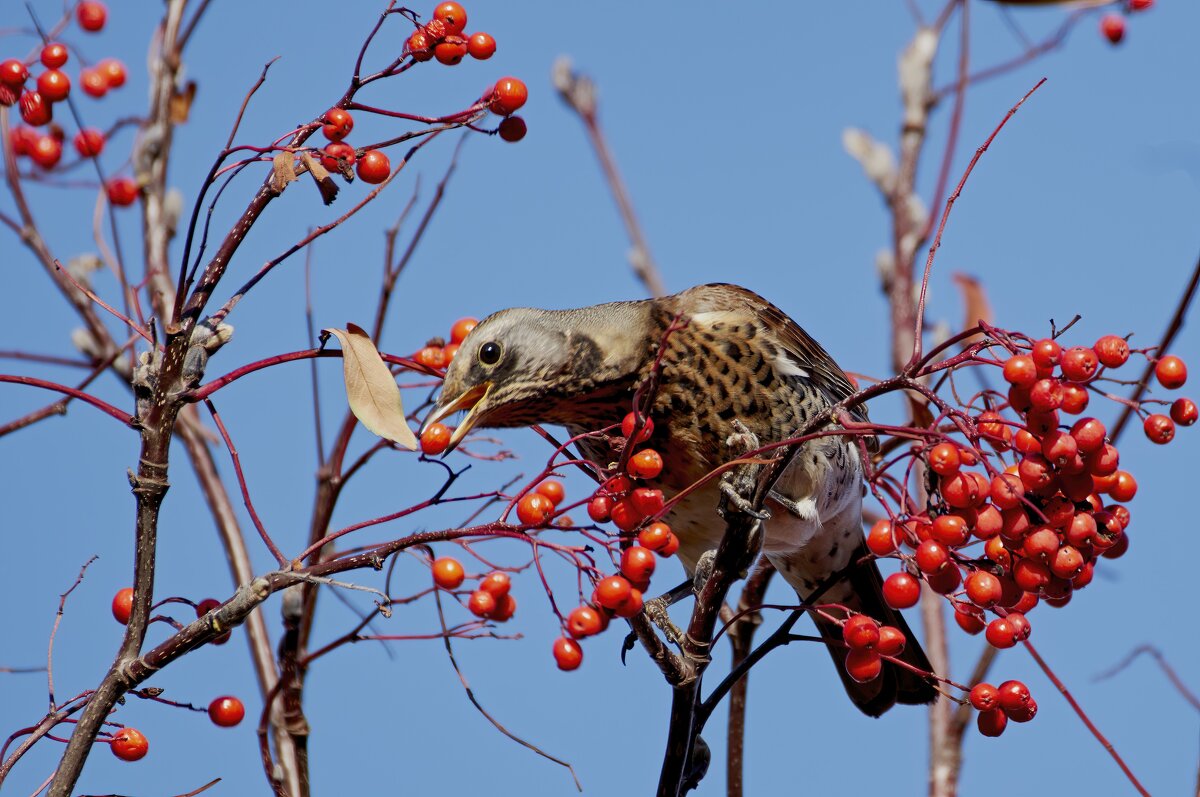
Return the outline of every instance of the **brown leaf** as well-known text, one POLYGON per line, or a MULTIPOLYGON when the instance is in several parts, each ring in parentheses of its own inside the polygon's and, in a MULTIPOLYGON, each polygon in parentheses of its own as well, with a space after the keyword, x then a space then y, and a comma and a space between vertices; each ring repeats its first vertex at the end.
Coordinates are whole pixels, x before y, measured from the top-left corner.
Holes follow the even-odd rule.
POLYGON ((313 157, 311 153, 303 150, 300 154, 301 160, 306 169, 313 177, 318 187, 325 205, 330 205, 336 199, 339 189, 327 171, 317 158, 313 157))
POLYGON ((294 165, 293 154, 289 152, 280 152, 273 158, 272 190, 281 194, 288 184, 298 179, 294 165))
POLYGON ((344 376, 349 406, 356 418, 370 431, 381 437, 392 441, 410 450, 415 450, 418 444, 417 439, 407 422, 403 408, 399 389, 393 376, 366 332, 355 324, 347 324, 347 329, 327 329, 322 331, 337 336, 343 350, 344 376))
MULTIPOLYGON (((985 292, 979 280, 969 275, 961 273, 953 273, 952 278, 963 294, 965 313, 964 330, 975 326, 981 321, 990 324, 993 319, 993 313, 985 292)), ((977 335, 963 342, 964 346, 969 345, 983 336, 977 335)))
POLYGON ((173 124, 182 124, 187 122, 197 89, 196 81, 188 81, 183 91, 173 92, 169 102, 169 111, 170 119, 173 124))

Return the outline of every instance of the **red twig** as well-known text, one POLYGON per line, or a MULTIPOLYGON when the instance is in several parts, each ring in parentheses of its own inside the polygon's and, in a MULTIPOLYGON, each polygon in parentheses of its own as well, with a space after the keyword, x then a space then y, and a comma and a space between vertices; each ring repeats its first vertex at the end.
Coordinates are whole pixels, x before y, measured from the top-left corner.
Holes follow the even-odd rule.
POLYGON ((45 380, 24 376, 0 374, 0 382, 7 382, 32 386, 61 393, 88 404, 98 409, 130 427, 136 427, 137 419, 112 405, 90 394, 78 389, 45 380))

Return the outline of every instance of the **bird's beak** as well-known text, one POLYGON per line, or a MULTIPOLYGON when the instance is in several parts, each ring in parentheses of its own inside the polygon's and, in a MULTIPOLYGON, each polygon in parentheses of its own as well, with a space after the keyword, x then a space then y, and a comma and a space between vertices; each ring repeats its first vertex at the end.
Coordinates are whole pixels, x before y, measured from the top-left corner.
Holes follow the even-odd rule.
POLYGON ((455 399, 443 406, 435 408, 422 424, 422 433, 433 424, 461 410, 471 410, 453 432, 445 453, 452 451, 470 431, 479 418, 486 399, 493 387, 493 382, 487 381, 471 387, 455 399))

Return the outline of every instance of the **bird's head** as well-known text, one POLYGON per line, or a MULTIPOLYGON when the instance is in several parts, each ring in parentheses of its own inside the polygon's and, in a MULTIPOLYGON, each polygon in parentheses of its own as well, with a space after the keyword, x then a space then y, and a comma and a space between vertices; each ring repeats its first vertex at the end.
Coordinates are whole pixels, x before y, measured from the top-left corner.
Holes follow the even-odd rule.
POLYGON ((437 403, 424 422, 423 430, 459 411, 469 412, 453 432, 448 450, 452 450, 474 427, 514 427, 544 423, 566 425, 587 422, 578 399, 602 385, 609 385, 636 376, 638 362, 645 356, 644 337, 637 331, 636 321, 644 316, 633 302, 564 311, 517 308, 500 311, 484 319, 466 336, 447 371, 437 403))

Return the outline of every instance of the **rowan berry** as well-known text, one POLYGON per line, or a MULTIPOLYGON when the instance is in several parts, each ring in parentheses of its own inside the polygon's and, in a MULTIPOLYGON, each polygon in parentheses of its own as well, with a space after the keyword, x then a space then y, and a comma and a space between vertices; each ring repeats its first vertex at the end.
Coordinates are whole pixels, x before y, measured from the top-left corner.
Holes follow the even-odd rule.
POLYGON ((347 137, 354 127, 354 121, 352 115, 343 108, 331 108, 324 115, 324 123, 322 127, 322 132, 329 141, 333 142, 340 141, 347 137))
POLYGON ((493 621, 501 623, 506 622, 514 616, 517 606, 515 598, 511 593, 506 593, 495 599, 496 605, 489 617, 493 621))
POLYGON ((561 503, 565 496, 565 489, 562 482, 552 479, 547 479, 538 484, 535 491, 549 499, 556 506, 561 503))
POLYGON ((144 757, 148 752, 149 745, 146 737, 135 728, 122 728, 114 734, 110 743, 111 750, 115 756, 125 761, 137 761, 144 757))
POLYGON ((49 135, 43 135, 38 138, 29 154, 30 158, 40 167, 47 170, 56 166, 61 159, 62 153, 62 143, 54 137, 49 135))
POLYGON ((654 553, 650 550, 641 546, 631 546, 622 553, 621 562, 621 572, 630 582, 639 583, 648 581, 655 570, 656 560, 654 553))
POLYGON ((29 76, 28 70, 24 63, 18 59, 12 58, 0 62, 0 83, 14 89, 21 89, 29 76))
POLYGON ((583 656, 582 649, 576 640, 566 637, 559 637, 553 644, 553 655, 559 669, 565 671, 576 670, 582 662, 583 656))
POLYGON ((96 68, 104 77, 109 88, 119 88, 125 84, 127 77, 126 71, 122 62, 116 59, 109 58, 101 61, 96 68))
POLYGON ((238 698, 231 696, 222 696, 213 700, 208 707, 208 713, 211 720, 215 725, 222 727, 234 727, 241 722, 245 714, 245 707, 238 698))
POLYGON ((446 65, 455 65, 461 62, 468 54, 467 41, 456 35, 452 35, 434 46, 434 55, 439 62, 446 65))
POLYGON ((424 30, 417 30, 409 38, 406 45, 408 51, 414 61, 423 62, 431 60, 435 56, 432 49, 435 44, 435 40, 424 30))
POLYGON ((449 590, 457 589, 465 581, 465 572, 463 567, 457 559, 450 557, 439 557, 432 562, 432 573, 435 584, 442 589, 449 590))
POLYGON ((1181 426, 1190 426, 1194 424, 1200 416, 1196 403, 1188 398, 1178 398, 1172 404, 1170 410, 1170 416, 1174 422, 1181 426))
POLYGON ((605 495, 595 495, 589 502, 587 510, 590 518, 595 522, 599 523, 608 522, 611 518, 611 512, 615 502, 611 496, 605 495))
POLYGON ((984 682, 977 684, 970 690, 969 699, 972 706, 979 711, 988 711, 999 707, 999 691, 994 685, 984 682))
POLYGON ((329 143, 324 149, 321 156, 321 163, 327 169, 333 172, 341 172, 340 162, 344 162, 348 166, 354 166, 356 155, 354 148, 343 141, 329 143))
POLYGON ((961 630, 970 635, 976 635, 985 629, 985 623, 982 611, 975 607, 954 600, 954 619, 961 630))
POLYGON ((452 436, 452 430, 446 425, 439 423, 433 423, 423 430, 420 436, 420 444, 422 452, 427 455, 435 455, 443 453, 448 447, 452 436))
POLYGON ((123 625, 128 623, 132 611, 132 607, 134 591, 129 586, 118 591, 112 600, 111 609, 114 618, 123 625))
POLYGON ((649 417, 641 416, 642 426, 641 430, 637 434, 636 439, 632 439, 639 420, 639 415, 634 412, 630 412, 624 418, 621 425, 622 435, 635 444, 639 444, 647 441, 653 433, 654 425, 653 421, 649 417))
POLYGON ((879 624, 871 618, 865 615, 860 614, 849 617, 842 626, 843 641, 852 649, 872 649, 880 642, 879 624))
POLYGON ((898 572, 890 575, 885 579, 882 590, 886 603, 894 609, 910 608, 918 602, 920 594, 920 584, 918 580, 906 572, 898 572))
POLYGON ((47 69, 54 70, 58 69, 67 63, 69 57, 69 53, 67 48, 64 44, 55 42, 45 44, 41 51, 40 56, 40 61, 47 69))
POLYGON ((479 583, 479 589, 490 594, 495 598, 498 599, 508 594, 511 588, 511 579, 508 574, 500 571, 493 571, 482 578, 479 583))
MULTIPOLYGON (((222 602, 214 598, 206 598, 197 603, 195 607, 196 617, 200 618, 212 611, 221 607, 222 602)), ((228 631, 212 639, 212 644, 219 645, 223 645, 230 640, 232 632, 228 631)))
POLYGON ((390 160, 386 154, 378 150, 367 150, 357 162, 356 168, 357 176, 367 184, 378 184, 384 182, 391 174, 390 160))
POLYGON ((70 80, 66 73, 56 69, 49 69, 39 75, 36 82, 38 93, 48 102, 52 103, 62 101, 69 95, 71 84, 70 80))
POLYGON ((1062 356, 1061 365, 1063 375, 1070 382, 1085 383, 1094 377, 1099 366, 1099 360, 1094 350, 1090 348, 1074 347, 1065 351, 1062 356))
POLYGON ((501 139, 510 143, 514 143, 523 139, 527 133, 527 125, 521 116, 513 116, 504 117, 497 129, 497 132, 501 139))
POLYGON ((643 593, 637 588, 631 586, 629 595, 615 607, 612 608, 615 615, 624 618, 630 618, 636 615, 642 611, 644 604, 643 593))
POLYGON ((1129 358, 1130 352, 1128 342, 1122 337, 1115 335, 1105 335, 1098 339, 1093 347, 1102 365, 1111 368, 1116 368, 1125 364, 1129 358))
POLYGON ((939 594, 948 595, 958 590, 962 582, 960 570, 957 566, 948 566, 935 573, 927 574, 926 582, 933 591, 939 594))
POLYGON ((496 51, 496 41, 491 35, 483 32, 478 32, 473 34, 469 37, 467 45, 469 54, 474 58, 480 60, 486 60, 492 57, 496 51))
POLYGON ((1160 384, 1167 389, 1178 389, 1186 383, 1187 375, 1186 363, 1179 357, 1171 355, 1159 359, 1155 366, 1155 375, 1160 384))
POLYGON ((950 476, 958 472, 961 466, 962 462, 958 446, 951 443, 944 442, 936 445, 929 451, 928 462, 930 469, 942 476, 950 476))
POLYGON ((874 524, 867 536, 866 543, 869 550, 878 557, 888 556, 896 552, 897 547, 893 532, 893 523, 886 519, 881 519, 874 524))
POLYGON ((629 499, 640 514, 644 516, 650 516, 659 512, 663 509, 665 502, 664 496, 661 490, 646 488, 636 488, 630 493, 629 499))
POLYGON ((950 560, 949 552, 943 544, 935 540, 930 539, 923 542, 916 548, 915 560, 918 567, 923 573, 930 574, 938 572, 948 564, 950 560))
POLYGON ((630 498, 625 498, 616 502, 611 509, 611 518, 618 529, 624 532, 630 532, 637 528, 647 517, 636 506, 630 498))
POLYGON ((1011 438, 1011 431, 999 413, 990 410, 981 413, 977 420, 979 433, 994 446, 1001 449, 1006 448, 1011 438))
POLYGON ((567 618, 566 625, 568 633, 576 639, 582 638, 600 633, 604 627, 603 615, 590 605, 581 605, 570 612, 567 618))
POLYGON ((966 593, 972 602, 983 608, 989 608, 999 602, 1003 593, 1000 581, 994 574, 985 571, 977 570, 969 575, 965 582, 966 593))
POLYGON ((1003 378, 1010 384, 1027 388, 1032 387, 1038 378, 1037 367, 1032 356, 1023 354, 1011 356, 1003 365, 1003 378))
POLYGON ((934 519, 931 528, 932 539, 949 547, 958 547, 965 543, 969 536, 969 530, 966 523, 962 517, 952 514, 945 514, 934 519))
POLYGON ((1119 14, 1114 13, 1110 13, 1105 15, 1101 18, 1100 25, 1100 29, 1103 36, 1111 43, 1115 45, 1121 42, 1124 38, 1126 27, 1124 17, 1119 14))
POLYGON ((1159 414, 1153 414, 1144 419, 1144 431, 1146 436, 1151 442, 1161 445, 1167 444, 1173 439, 1175 432, 1175 425, 1169 416, 1159 414))
POLYGON ((882 670, 882 660, 879 654, 873 650, 865 649, 850 649, 847 654, 845 662, 845 668, 850 677, 857 682, 862 683, 870 682, 879 677, 882 670))
POLYGON ((1037 368, 1044 370, 1051 369, 1061 361, 1062 353, 1062 348, 1057 342, 1051 339, 1041 339, 1033 344, 1030 354, 1037 368))
POLYGON ((899 656, 906 647, 906 638, 903 632, 896 627, 884 625, 879 628, 879 639, 875 649, 882 656, 899 656))
POLYGON ((21 95, 19 101, 19 111, 23 121, 33 127, 39 127, 49 123, 52 119, 52 112, 51 103, 37 91, 24 91, 21 95))
POLYGON ((680 542, 677 536, 673 533, 668 535, 667 542, 656 552, 663 557, 669 557, 675 554, 678 550, 680 546, 680 542))
POLYGON ((469 597, 467 607, 470 612, 476 616, 485 619, 490 617, 497 607, 497 601, 495 597, 489 593, 482 590, 474 590, 469 597))
POLYGON ((655 522, 640 531, 638 537, 638 544, 646 549, 655 552, 661 552, 667 545, 672 535, 671 528, 664 522, 655 522))
POLYGON ((643 449, 632 456, 628 465, 629 474, 635 478, 648 479, 653 479, 660 475, 663 469, 663 461, 661 455, 653 449, 643 449))
POLYGON ((1018 680, 1008 680, 998 686, 998 699, 1000 706, 1006 713, 1020 709, 1028 704, 1033 699, 1030 690, 1024 683, 1018 680))
POLYGON ((85 94, 94 98, 98 98, 102 97, 107 93, 109 86, 108 81, 102 72, 97 69, 88 68, 80 71, 79 78, 81 87, 85 94))
POLYGON ((981 711, 977 716, 977 728, 982 735, 988 737, 998 737, 1002 734, 1006 727, 1008 722, 1008 717, 1005 712, 999 709, 989 709, 991 710, 981 711))
POLYGON ((95 0, 83 0, 76 8, 76 16, 78 23, 83 30, 90 32, 97 32, 103 29, 107 18, 107 9, 104 4, 95 0))
POLYGON ((528 98, 528 90, 523 81, 513 77, 505 77, 497 81, 487 98, 489 109, 498 115, 507 116, 512 114, 525 104, 528 98))
POLYGON ((462 33, 467 23, 467 14, 462 5, 456 2, 443 2, 437 6, 432 15, 432 19, 441 22, 445 27, 447 35, 456 35, 462 33))
POLYGON ((615 575, 601 579, 597 584, 595 590, 596 603, 610 610, 616 610, 630 595, 632 590, 631 583, 623 576, 615 575))
POLYGON ((1076 384, 1067 382, 1063 386, 1063 399, 1060 409, 1064 412, 1071 415, 1077 415, 1086 409, 1090 400, 1090 395, 1086 388, 1076 384))
POLYGON ((542 494, 534 492, 525 495, 517 502, 517 517, 523 525, 537 526, 544 525, 553 513, 555 508, 553 502, 542 494))
POLYGON ((1017 631, 1007 618, 995 618, 986 627, 985 636, 989 644, 998 649, 1006 649, 1015 646, 1017 641, 1017 631))
POLYGON ((82 157, 94 157, 99 155, 103 150, 105 143, 105 138, 102 132, 93 128, 86 128, 79 131, 74 138, 73 143, 76 150, 82 157))

